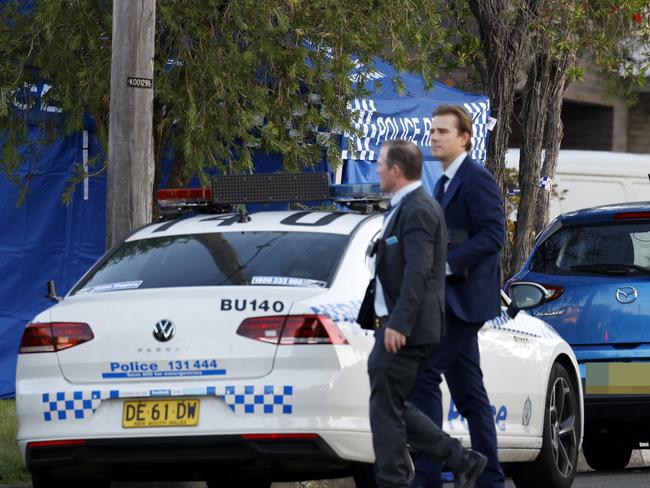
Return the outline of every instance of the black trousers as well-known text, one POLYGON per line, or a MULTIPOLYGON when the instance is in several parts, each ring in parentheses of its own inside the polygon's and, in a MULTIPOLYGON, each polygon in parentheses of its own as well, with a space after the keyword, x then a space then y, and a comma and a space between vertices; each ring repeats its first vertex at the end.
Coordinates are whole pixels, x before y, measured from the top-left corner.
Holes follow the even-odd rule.
MULTIPOLYGON (((447 313, 447 334, 441 346, 434 350, 425 367, 418 378, 417 385, 409 400, 440 426, 443 421, 443 410, 440 386, 443 373, 458 412, 467 419, 473 449, 485 455, 489 463, 477 482, 477 488, 504 488, 505 478, 498 459, 497 438, 492 410, 483 382, 477 334, 483 324, 474 324, 462 322, 448 308, 447 313)), ((442 488, 440 463, 434 463, 426 456, 417 456, 415 460, 416 476, 413 485, 428 488, 442 488)))
POLYGON ((403 347, 396 355, 389 353, 385 350, 383 328, 376 332, 375 344, 368 361, 368 369, 371 390, 370 405, 370 419, 375 457, 375 471, 378 488, 408 488, 408 468, 406 454, 407 443, 420 452, 437 461, 444 461, 448 469, 455 471, 460 467, 463 449, 459 441, 446 434, 426 415, 405 400, 414 388, 420 370, 425 366, 433 347, 429 345, 403 347))

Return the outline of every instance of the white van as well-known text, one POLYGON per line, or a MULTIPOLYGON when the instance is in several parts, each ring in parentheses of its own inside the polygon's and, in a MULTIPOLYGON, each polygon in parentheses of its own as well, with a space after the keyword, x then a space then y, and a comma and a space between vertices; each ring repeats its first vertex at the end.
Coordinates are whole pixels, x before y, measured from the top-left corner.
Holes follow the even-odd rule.
MULTIPOLYGON (((556 174, 553 180, 553 188, 564 198, 552 197, 550 205, 550 219, 562 213, 575 210, 614 203, 642 201, 650 201, 650 154, 617 153, 605 151, 560 150, 556 174)), ((506 156, 506 168, 519 169, 519 149, 509 149, 506 156)))

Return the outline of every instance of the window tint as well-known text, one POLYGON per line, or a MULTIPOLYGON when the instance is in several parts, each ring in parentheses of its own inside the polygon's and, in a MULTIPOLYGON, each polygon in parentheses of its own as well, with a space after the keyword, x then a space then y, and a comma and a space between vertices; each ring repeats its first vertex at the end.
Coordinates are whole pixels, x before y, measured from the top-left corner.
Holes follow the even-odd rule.
POLYGON ((640 223, 602 223, 585 226, 567 227, 562 228, 543 242, 536 251, 532 261, 531 270, 535 272, 555 274, 568 274, 576 272, 571 270, 572 266, 607 264, 616 265, 632 265, 650 267, 650 223, 646 222, 640 223))
POLYGON ((225 286, 259 284, 291 284, 295 286, 327 286, 344 251, 349 236, 304 232, 226 232, 216 233, 162 237, 125 242, 107 261, 79 286, 75 293, 135 288, 181 287, 192 286, 225 286))

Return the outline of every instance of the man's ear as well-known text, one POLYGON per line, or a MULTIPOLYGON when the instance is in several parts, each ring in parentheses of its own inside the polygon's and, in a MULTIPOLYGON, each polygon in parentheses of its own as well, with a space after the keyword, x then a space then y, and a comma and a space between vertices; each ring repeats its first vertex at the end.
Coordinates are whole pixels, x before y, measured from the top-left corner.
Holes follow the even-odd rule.
POLYGON ((392 165, 391 169, 394 170, 395 173, 394 173, 396 177, 400 177, 403 176, 403 172, 401 166, 398 164, 396 163, 392 165))
POLYGON ((471 139, 471 135, 467 132, 462 132, 461 135, 462 139, 462 144, 463 148, 466 148, 469 143, 471 139))

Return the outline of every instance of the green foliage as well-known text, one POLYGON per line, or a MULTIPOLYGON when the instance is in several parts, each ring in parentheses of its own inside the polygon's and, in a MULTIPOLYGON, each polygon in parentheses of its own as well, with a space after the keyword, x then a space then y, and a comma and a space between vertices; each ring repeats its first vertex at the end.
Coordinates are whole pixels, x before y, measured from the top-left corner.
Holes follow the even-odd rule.
POLYGON ((15 401, 11 400, 0 400, 0 484, 14 484, 31 480, 30 476, 26 469, 22 460, 16 442, 17 424, 15 401))
MULTIPOLYGON (((252 154, 258 150, 283 153, 287 170, 298 170, 326 157, 331 163, 339 163, 339 134, 352 129, 348 105, 353 98, 364 94, 363 85, 350 78, 349 71, 358 63, 365 67, 361 82, 372 72, 373 56, 381 55, 399 68, 419 72, 429 81, 438 73, 447 44, 441 22, 442 0, 397 0, 393 2, 359 2, 347 0, 271 0, 265 1, 169 0, 157 2, 154 119, 154 146, 157 165, 166 146, 175 148, 174 178, 181 183, 211 167, 238 173, 252 168, 252 154)), ((107 0, 39 0, 32 11, 20 11, 21 1, 13 0, 0 5, 0 131, 9 134, 0 151, 0 170, 25 185, 28 180, 17 172, 22 159, 17 148, 25 148, 25 113, 14 109, 17 90, 43 79, 52 86, 44 102, 63 109, 62 134, 70 134, 83 128, 84 114, 92 116, 98 135, 106 154, 109 106, 112 30, 111 26, 112 2, 107 0)), ((42 119, 43 139, 32 143, 38 145, 52 139, 56 131, 42 119)), ((101 171, 107 162, 95 161, 94 171, 101 171)), ((85 176, 77 171, 72 184, 85 176)))

